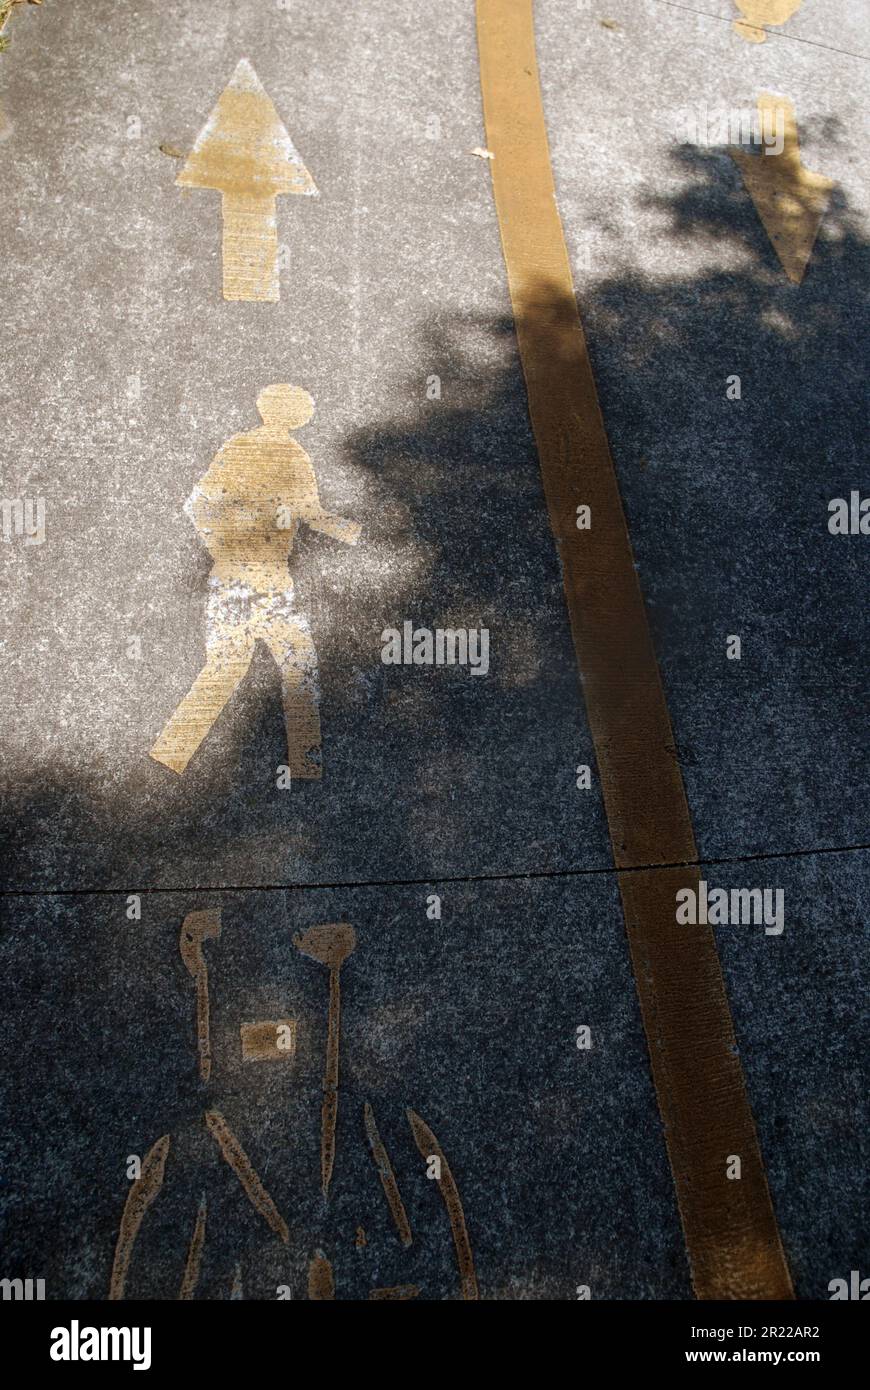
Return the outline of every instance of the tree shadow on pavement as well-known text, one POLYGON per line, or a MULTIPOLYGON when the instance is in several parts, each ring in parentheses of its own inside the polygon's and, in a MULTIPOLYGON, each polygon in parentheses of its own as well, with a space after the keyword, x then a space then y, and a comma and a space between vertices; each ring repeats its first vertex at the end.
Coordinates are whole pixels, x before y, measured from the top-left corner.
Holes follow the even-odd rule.
MULTIPOLYGON (((203 888, 261 882, 264 862, 273 886, 575 869, 589 848, 598 868, 610 865, 606 829, 597 791, 579 806, 573 769, 592 758, 511 318, 432 316, 409 347, 405 388, 385 417, 362 425, 346 442, 346 461, 375 505, 364 520, 364 541, 381 560, 412 545, 421 565, 373 592, 333 591, 327 550, 317 538, 301 551, 297 580, 320 652, 326 778, 287 797, 263 795, 284 757, 278 676, 262 656, 183 781, 148 761, 144 729, 140 780, 90 767, 74 782, 37 766, 12 789, 3 823, 11 887, 180 888, 188 910, 201 904, 203 888), (384 666, 381 630, 409 621, 424 627, 489 627, 490 675, 384 666), (425 380, 441 374, 441 399, 426 398, 425 380)), ((861 843, 863 826, 857 769, 867 764, 857 714, 866 685, 867 616, 858 539, 829 536, 826 504, 857 486, 867 419, 862 373, 867 354, 868 243, 852 211, 836 190, 803 285, 787 282, 728 157, 683 149, 674 156, 691 182, 661 210, 671 214, 676 270, 662 281, 629 271, 583 285, 580 307, 662 672, 702 857, 861 843), (739 268, 680 276, 678 248, 688 236, 742 248, 739 268), (739 671, 723 657, 727 634, 744 639, 739 671), (740 399, 728 399, 727 382, 740 377, 740 399)), ((825 1126, 829 1054, 776 1071, 761 1054, 770 1021, 751 1031, 737 962, 728 978, 750 1060, 750 1088, 800 1290, 817 1294, 817 1270, 846 1257, 850 1194, 851 1150, 825 1126), (795 1087, 806 1101, 806 1123, 789 1117, 795 1087), (811 1214, 799 1209, 807 1190, 825 1194, 811 1214)), ((10 1092, 51 1090, 57 1007, 87 1022, 90 991, 112 987, 111 954, 77 970, 72 950, 61 967, 42 960, 32 974, 52 976, 52 1014, 39 1026, 41 985, 9 1001, 6 1018, 10 1092)), ((572 1222, 554 1232, 546 1192, 527 1191, 525 1211, 496 1212, 486 1185, 463 1192, 470 1224, 507 1241, 516 1222, 540 1255, 540 1288, 571 1249, 572 1222)), ((64 1172, 40 1176, 59 1111, 35 1106, 11 1164, 10 1250, 27 1250, 29 1185, 59 1210, 64 1172)), ((578 1213, 604 1269, 611 1267, 608 1230, 631 1248, 647 1211, 642 1190, 629 1220, 605 1194, 599 1214, 578 1213)), ((629 1071, 607 1112, 594 1116, 626 1173, 639 1161, 621 1121, 639 1078, 629 1071)), ((166 1085, 160 1050, 144 1051, 140 1071, 126 1069, 115 1103, 123 1107, 138 1086, 155 1115, 166 1085)), ((9 967, 38 953, 12 897, 4 901, 9 967)), ((817 959, 809 941, 792 956, 787 986, 808 1008, 817 959)), ((468 1068, 466 1106, 497 1112, 499 1074, 468 1068)), ((177 966, 144 954, 138 982, 156 994, 184 983, 177 966)), ((79 1048, 73 1073, 113 1078, 105 1037, 95 1053, 79 1048)), ((620 937, 619 960, 593 975, 597 996, 624 990, 626 952, 620 937)), ((684 1271, 646 1271, 647 1297, 686 1290, 684 1271)), ((835 1029, 839 1006, 821 998, 815 1019, 822 1031, 835 1029)), ((388 1075, 382 1089, 395 1109, 408 1097, 401 1076, 388 1075)), ((550 1094, 532 1059, 525 1084, 539 1099, 550 1094)), ((503 1031, 528 1043, 519 1003, 503 1031)), ((661 1152, 642 1182, 667 1183, 661 1152)), ((78 942, 88 943, 88 913, 74 908, 78 942)), ((671 1211, 659 1248, 672 1251, 676 1225, 671 1211)), ((647 1079, 643 1079, 649 1123, 659 1137, 647 1079)), ((67 910, 56 898, 43 910, 55 920, 67 910)), ((509 1115, 499 1150, 512 1152, 509 1115)), ((185 999, 174 1012, 187 1028, 185 999)), ((513 1066, 514 1043, 499 1064, 513 1066)))

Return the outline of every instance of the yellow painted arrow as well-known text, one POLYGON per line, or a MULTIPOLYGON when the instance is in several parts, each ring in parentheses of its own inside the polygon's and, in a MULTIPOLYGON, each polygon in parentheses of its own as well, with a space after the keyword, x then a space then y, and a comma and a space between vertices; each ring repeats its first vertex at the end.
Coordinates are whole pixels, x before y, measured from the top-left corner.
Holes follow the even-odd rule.
POLYGON ((785 272, 794 283, 801 283, 821 224, 829 203, 833 182, 825 177, 808 170, 802 165, 793 103, 786 98, 763 92, 757 100, 761 132, 782 130, 782 151, 774 155, 766 145, 758 155, 751 155, 735 147, 729 151, 741 171, 744 183, 785 272))
POLYGON ((191 153, 175 181, 178 186, 219 190, 222 195, 223 231, 223 293, 225 300, 278 302, 276 195, 286 193, 319 196, 314 181, 300 158, 272 102, 247 59, 242 59, 197 139, 191 153))

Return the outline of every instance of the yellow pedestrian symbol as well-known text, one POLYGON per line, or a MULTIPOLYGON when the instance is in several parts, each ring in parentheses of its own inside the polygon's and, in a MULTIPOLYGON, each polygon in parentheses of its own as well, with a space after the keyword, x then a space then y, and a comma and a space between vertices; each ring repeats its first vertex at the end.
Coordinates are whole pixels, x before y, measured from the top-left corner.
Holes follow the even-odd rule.
POLYGON ((231 438, 220 450, 184 506, 213 559, 206 618, 206 664, 149 752, 152 758, 181 774, 249 669, 257 640, 265 642, 281 672, 290 777, 315 779, 321 776, 319 702, 316 655, 307 618, 296 610, 288 563, 300 523, 352 546, 359 539, 359 524, 327 513, 321 507, 314 470, 308 456, 290 433, 310 421, 315 403, 304 389, 284 383, 267 386, 256 399, 263 426, 231 438))

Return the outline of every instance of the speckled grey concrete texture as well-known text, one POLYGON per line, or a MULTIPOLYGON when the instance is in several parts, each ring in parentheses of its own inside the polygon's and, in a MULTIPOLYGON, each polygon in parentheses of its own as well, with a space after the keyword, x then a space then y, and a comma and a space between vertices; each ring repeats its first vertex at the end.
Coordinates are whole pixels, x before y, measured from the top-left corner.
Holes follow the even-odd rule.
POLYGON ((799 1298, 827 1299, 829 1282, 846 1270, 870 1267, 870 1229, 867 1218, 870 1119, 866 1058, 870 972, 867 949, 870 857, 865 851, 713 866, 705 871, 709 888, 782 890, 783 930, 778 936, 752 925, 717 927, 716 939, 731 1004, 740 1054, 781 1233, 799 1298))
MULTIPOLYGON (((5 309, 0 497, 46 500, 45 544, 2 543, 0 828, 5 846, 0 949, 4 1127, 0 1184, 5 1274, 47 1278, 49 1297, 104 1298, 125 1193, 127 1157, 172 1134, 165 1186, 141 1229, 130 1278, 131 1296, 175 1298, 200 1195, 210 1210, 199 1297, 227 1298, 239 1260, 247 1298, 304 1297, 307 1264, 317 1248, 334 1261, 338 1298, 367 1298, 372 1287, 416 1283, 427 1300, 458 1296, 447 1216, 411 1139, 404 1108, 417 1110, 444 1145, 464 1201, 483 1298, 566 1300, 587 1283, 594 1298, 687 1299, 691 1291, 597 786, 577 790, 576 765, 594 764, 520 371, 486 159, 472 0, 274 5, 257 0, 48 0, 16 9, 0 71, 5 309), (311 534, 297 542, 291 569, 320 654, 323 782, 276 787, 285 749, 278 674, 265 650, 182 779, 150 760, 147 750, 202 665, 208 558, 181 506, 224 440, 257 424, 256 394, 270 381, 299 382, 316 398, 316 416, 298 437, 314 461, 324 505, 363 524, 356 550, 311 534), (319 187, 321 199, 280 199, 281 299, 277 306, 222 301, 219 195, 175 188, 176 151, 188 150, 240 57, 250 59, 319 187), (328 975, 291 943, 311 923, 351 921, 360 941, 344 970, 339 1153, 328 1206, 319 1193, 320 1107, 328 975), (403 622, 491 629, 491 674, 383 665, 380 632, 403 622), (193 985, 177 951, 185 912, 220 907, 223 935, 208 945, 215 1063, 207 1087, 197 1077, 193 985), (257 1217, 202 1127, 207 1106, 225 1113, 291 1228, 285 1248, 257 1217), (367 1099, 393 1159, 416 1239, 408 1252, 397 1241, 363 1134, 367 1099), (241 1064, 239 1024, 284 1016, 299 1020, 295 1061, 241 1064), (127 894, 139 890, 142 920, 127 919, 127 894), (442 922, 426 918, 428 894, 442 897, 442 922), (574 1045, 581 1024, 594 1030, 589 1053, 574 1045)), ((778 1221, 799 1297, 826 1298, 829 1280, 870 1266, 866 1222, 865 924, 870 888, 867 835, 867 537, 828 534, 828 501, 867 487, 868 19, 861 0, 809 0, 761 46, 734 35, 730 0, 536 1, 538 54, 560 211, 707 881, 725 887, 783 887, 786 931, 722 927, 716 935, 778 1221), (836 184, 804 284, 788 283, 723 144, 681 143, 687 117, 748 108, 767 89, 794 101, 806 165, 836 184), (742 637, 742 660, 726 660, 727 636, 742 637)))

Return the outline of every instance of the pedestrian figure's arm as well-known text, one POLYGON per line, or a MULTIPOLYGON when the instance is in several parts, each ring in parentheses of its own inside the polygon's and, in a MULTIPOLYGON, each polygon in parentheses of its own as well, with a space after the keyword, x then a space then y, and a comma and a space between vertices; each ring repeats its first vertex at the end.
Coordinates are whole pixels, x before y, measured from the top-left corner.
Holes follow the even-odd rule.
POLYGON ((301 518, 311 528, 349 545, 356 545, 361 529, 359 523, 327 513, 323 510, 319 497, 314 470, 306 456, 304 460, 297 461, 297 485, 299 489, 294 499, 295 508, 301 518), (304 479, 300 484, 300 473, 304 479))
POLYGON ((360 524, 347 519, 321 512, 317 515, 306 519, 311 529, 317 530, 349 545, 356 545, 361 529, 360 524))

